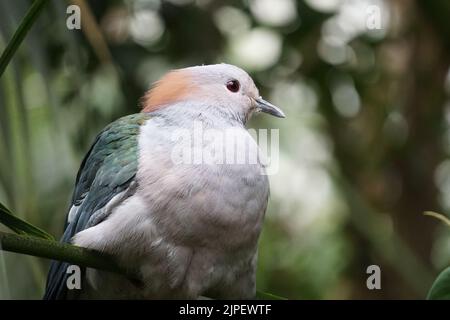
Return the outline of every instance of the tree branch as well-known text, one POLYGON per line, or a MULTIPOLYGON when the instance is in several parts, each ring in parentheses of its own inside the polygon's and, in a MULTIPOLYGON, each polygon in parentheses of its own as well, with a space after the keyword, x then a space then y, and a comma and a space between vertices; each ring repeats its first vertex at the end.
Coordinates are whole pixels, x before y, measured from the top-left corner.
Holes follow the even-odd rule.
POLYGON ((130 272, 118 266, 114 259, 109 255, 96 251, 55 241, 43 239, 31 236, 18 235, 10 233, 0 232, 0 250, 8 251, 18 253, 67 262, 76 265, 98 269, 126 275, 135 279, 136 275, 131 275, 130 272))
MULTIPOLYGON (((43 239, 31 236, 18 235, 10 233, 0 232, 0 250, 18 253, 67 262, 76 265, 112 272, 124 275, 130 279, 139 280, 139 277, 134 273, 118 266, 113 257, 100 252, 64 243, 57 242, 52 240, 43 239)), ((285 300, 286 298, 260 291, 256 291, 256 299, 275 300, 285 300)))

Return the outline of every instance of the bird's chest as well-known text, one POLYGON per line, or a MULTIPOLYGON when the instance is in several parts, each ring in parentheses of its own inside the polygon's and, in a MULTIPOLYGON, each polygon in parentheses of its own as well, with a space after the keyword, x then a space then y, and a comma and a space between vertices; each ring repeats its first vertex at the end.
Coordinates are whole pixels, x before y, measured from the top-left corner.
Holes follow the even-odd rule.
POLYGON ((198 132, 194 130, 176 131, 167 132, 158 139, 146 139, 145 132, 140 142, 140 167, 137 176, 141 194, 148 206, 148 214, 165 237, 170 237, 171 241, 211 247, 222 247, 226 246, 231 248, 254 245, 259 235, 262 221, 266 207, 269 189, 268 181, 259 162, 257 145, 248 133, 242 129, 227 131, 217 130, 198 132))

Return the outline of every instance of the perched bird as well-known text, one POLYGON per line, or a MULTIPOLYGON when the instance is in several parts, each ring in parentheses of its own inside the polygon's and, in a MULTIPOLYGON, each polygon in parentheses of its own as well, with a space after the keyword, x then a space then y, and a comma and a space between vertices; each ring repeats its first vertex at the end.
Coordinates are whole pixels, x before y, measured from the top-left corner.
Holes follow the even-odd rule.
MULTIPOLYGON (((243 70, 233 65, 218 64, 190 67, 171 71, 155 83, 143 99, 143 112, 121 118, 110 124, 99 134, 83 161, 79 170, 62 241, 103 252, 113 256, 121 266, 136 273, 138 280, 121 275, 89 268, 83 272, 82 289, 67 289, 68 263, 53 261, 48 276, 44 299, 87 298, 139 299, 166 298, 196 299, 201 296, 240 299, 255 297, 255 273, 258 241, 269 196, 269 183, 259 156, 255 163, 211 163, 177 162, 173 152, 179 139, 174 139, 174 134, 182 132, 182 138, 195 132, 196 123, 217 135, 232 129, 235 138, 247 145, 251 153, 257 152, 256 143, 244 126, 254 112, 263 112, 279 117, 285 117, 280 109, 262 99, 251 77, 243 70)), ((207 139, 200 144, 200 150, 212 141, 207 139)))

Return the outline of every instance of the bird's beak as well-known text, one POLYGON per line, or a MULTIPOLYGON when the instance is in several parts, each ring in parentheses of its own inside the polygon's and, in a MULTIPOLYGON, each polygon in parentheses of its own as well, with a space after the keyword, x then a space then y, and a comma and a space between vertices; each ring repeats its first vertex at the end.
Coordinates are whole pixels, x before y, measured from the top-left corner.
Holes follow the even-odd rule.
POLYGON ((260 97, 255 99, 257 111, 267 113, 280 118, 285 118, 285 115, 281 109, 270 103, 260 97))

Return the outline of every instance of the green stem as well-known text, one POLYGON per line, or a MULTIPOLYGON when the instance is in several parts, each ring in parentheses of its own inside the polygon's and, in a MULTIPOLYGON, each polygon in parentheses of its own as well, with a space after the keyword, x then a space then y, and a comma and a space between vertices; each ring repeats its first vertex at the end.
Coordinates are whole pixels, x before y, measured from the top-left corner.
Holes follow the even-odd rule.
POLYGON ((0 232, 0 250, 1 250, 30 255, 39 257, 68 262, 72 264, 103 270, 126 275, 133 277, 128 271, 121 268, 117 265, 113 258, 105 254, 92 250, 55 241, 43 239, 31 236, 18 235, 10 233, 0 232))
POLYGON ((12 38, 3 52, 0 58, 0 77, 1 77, 9 63, 12 58, 20 45, 41 11, 48 0, 35 0, 30 8, 27 12, 21 23, 14 34, 12 38))

